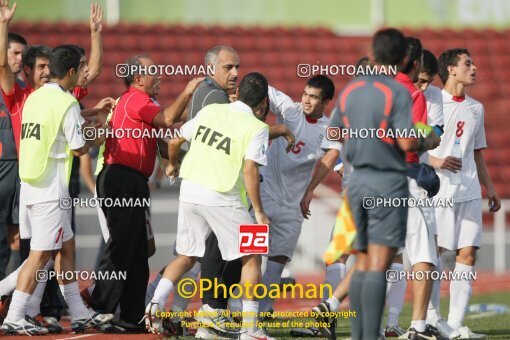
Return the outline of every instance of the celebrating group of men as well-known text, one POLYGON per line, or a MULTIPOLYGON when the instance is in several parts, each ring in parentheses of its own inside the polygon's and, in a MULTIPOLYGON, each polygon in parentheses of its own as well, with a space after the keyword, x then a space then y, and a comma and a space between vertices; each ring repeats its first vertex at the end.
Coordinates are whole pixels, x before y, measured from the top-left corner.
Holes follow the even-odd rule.
MULTIPOLYGON (((356 263, 346 272, 347 253, 327 267, 326 280, 335 291, 314 309, 319 320, 331 326, 300 331, 315 336, 335 337, 335 322, 330 316, 348 294, 357 317, 351 319, 352 339, 377 339, 386 335, 408 339, 481 338, 462 324, 471 289, 470 279, 452 281, 450 311, 446 322, 439 313, 439 283, 435 281, 413 282, 413 320, 407 332, 397 324, 405 290, 405 279, 387 286, 385 273, 390 267, 402 271, 402 252, 405 246, 414 271, 441 271, 440 251, 457 251, 456 272, 472 272, 481 239, 481 184, 486 188, 492 213, 501 205, 485 166, 481 150, 486 147, 483 106, 465 93, 466 88, 474 84, 476 69, 466 49, 447 50, 437 60, 431 52, 423 49, 420 41, 391 28, 375 33, 371 52, 358 63, 379 70, 397 67, 397 75, 359 75, 341 91, 330 121, 325 112, 336 91, 332 80, 320 74, 307 80, 300 103, 269 85, 265 75, 251 71, 237 84, 240 59, 233 47, 219 45, 206 52, 205 65, 214 67, 214 74, 192 80, 170 106, 162 108, 156 100, 162 76, 144 72, 155 62, 147 55, 132 56, 126 63, 130 72, 123 79, 127 89, 116 101, 107 97, 91 109, 80 110, 79 100, 86 94, 86 86, 101 72, 101 7, 91 6, 91 57, 88 65, 82 47, 64 44, 55 48, 27 44, 22 37, 7 30, 16 8, 3 0, 0 7, 0 81, 4 103, 0 141, 1 229, 15 231, 18 223, 24 261, 0 283, 3 306, 10 304, 1 328, 2 333, 35 335, 61 332, 58 317, 42 314, 40 307, 47 282, 36 282, 36 271, 74 272, 74 233, 69 210, 60 209, 59 198, 69 196, 69 180, 72 157, 86 154, 92 145, 101 146, 96 192, 100 199, 150 198, 148 182, 159 156, 167 159, 166 173, 170 178, 181 177, 175 258, 149 283, 149 260, 154 242, 146 206, 102 206, 100 213, 106 223, 106 243, 98 269, 103 272, 125 271, 126 280, 99 279, 80 295, 77 279, 57 275, 59 286, 68 308, 73 333, 92 328, 105 332, 183 335, 179 320, 161 319, 169 296, 182 278, 218 280, 228 286, 239 282, 244 288, 242 301, 205 292, 195 337, 205 339, 272 339, 259 322, 259 312, 272 311, 273 300, 266 296, 258 302, 250 286, 279 284, 285 264, 292 259, 304 219, 309 217, 313 191, 343 155, 343 188, 357 232, 354 244, 356 263), (269 226, 267 266, 262 274, 260 254, 240 252, 238 227, 255 223, 269 226), (427 198, 454 198, 454 207, 377 206, 367 210, 364 198, 427 198), (84 139, 83 129, 139 129, 143 138, 98 134, 93 138, 84 139), (402 137, 356 138, 353 130, 378 129, 388 132, 399 131, 402 137), (171 127, 184 120, 179 139, 160 140, 150 133, 171 127), (351 131, 345 139, 326 138, 328 127, 351 131), (381 331, 380 325, 386 299, 389 311, 387 326, 381 331), (236 323, 225 310, 242 310, 242 322, 236 323), (443 91, 430 84, 437 72, 444 85, 443 91), (264 123, 270 110, 277 117, 274 126, 264 123)), ((185 311, 190 300, 175 292, 171 311, 185 311)))

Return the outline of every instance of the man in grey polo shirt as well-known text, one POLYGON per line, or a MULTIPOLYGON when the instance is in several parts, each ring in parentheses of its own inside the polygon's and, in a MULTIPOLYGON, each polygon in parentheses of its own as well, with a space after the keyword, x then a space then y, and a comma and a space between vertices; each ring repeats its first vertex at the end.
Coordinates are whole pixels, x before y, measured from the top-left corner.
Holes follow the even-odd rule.
MULTIPOLYGON (((357 312, 358 317, 351 319, 352 339, 377 339, 386 295, 386 281, 385 272, 388 268, 399 247, 403 247, 406 235, 407 207, 401 204, 397 207, 379 206, 373 204, 374 200, 381 198, 402 200, 409 197, 409 193, 406 172, 405 151, 423 151, 435 148, 439 143, 439 139, 432 131, 427 138, 376 138, 360 138, 360 132, 365 129, 379 129, 405 135, 412 137, 413 124, 411 113, 411 98, 407 90, 390 77, 383 75, 358 77, 349 83, 340 94, 338 108, 331 121, 331 126, 349 129, 353 134, 344 141, 344 156, 354 168, 349 180, 348 197, 357 232, 354 248, 359 251, 351 281, 349 293, 352 309, 357 312)), ((391 65, 399 65, 403 62, 406 52, 406 39, 400 31, 393 29, 385 29, 374 34, 373 43, 372 63, 381 70, 391 65)))
MULTIPOLYGON (((235 49, 229 46, 221 45, 212 48, 205 54, 205 65, 214 67, 214 74, 207 76, 194 92, 188 111, 188 120, 194 118, 198 112, 208 105, 213 104, 223 104, 231 102, 230 96, 235 96, 235 91, 240 64, 239 57, 235 49)), ((182 278, 197 278, 199 271, 202 279, 208 279, 212 281, 216 278, 228 287, 240 281, 241 275, 241 263, 240 259, 228 262, 223 260, 218 245, 218 241, 215 234, 211 233, 206 242, 206 251, 204 257, 182 278)), ((203 313, 218 327, 208 328, 200 327, 197 331, 196 338, 213 339, 218 339, 222 337, 221 329, 229 328, 223 326, 224 321, 233 324, 233 320, 223 317, 222 313, 218 313, 218 317, 214 318, 212 313, 203 313)), ((216 297, 213 290, 203 291, 202 303, 216 310, 227 310, 228 299, 220 295, 216 297)), ((269 126, 269 139, 284 137, 288 142, 288 151, 293 146, 295 137, 284 124, 269 126)), ((190 298, 182 298, 179 294, 175 294, 171 310, 176 311, 186 310, 190 298)), ((149 285, 146 295, 146 303, 152 297, 161 277, 161 272, 149 285)), ((172 324, 166 323, 164 327, 171 327, 170 332, 181 333, 178 322, 172 324)))

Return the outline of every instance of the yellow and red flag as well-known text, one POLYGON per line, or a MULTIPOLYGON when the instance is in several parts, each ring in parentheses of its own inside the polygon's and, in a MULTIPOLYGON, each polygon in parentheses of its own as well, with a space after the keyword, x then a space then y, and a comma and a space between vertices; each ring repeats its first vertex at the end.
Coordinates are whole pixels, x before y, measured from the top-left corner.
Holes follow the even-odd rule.
POLYGON ((342 203, 337 215, 332 239, 327 249, 323 255, 323 258, 327 265, 328 265, 336 261, 342 255, 351 251, 353 242, 356 235, 356 230, 355 223, 353 219, 346 193, 344 193, 342 203))

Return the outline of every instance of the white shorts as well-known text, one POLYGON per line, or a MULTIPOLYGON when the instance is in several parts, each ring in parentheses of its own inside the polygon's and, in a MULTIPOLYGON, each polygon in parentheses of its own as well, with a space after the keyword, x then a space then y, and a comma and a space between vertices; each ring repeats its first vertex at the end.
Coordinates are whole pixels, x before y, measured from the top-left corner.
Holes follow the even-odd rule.
MULTIPOLYGON (((409 207, 408 212, 407 229, 405 245, 410 263, 414 265, 417 263, 430 263, 437 266, 437 259, 438 255, 435 237, 436 231, 436 224, 434 212, 434 207, 409 207)), ((428 193, 424 189, 419 187, 414 179, 408 178, 410 197, 418 199, 426 199, 428 193)))
MULTIPOLYGON (((297 245, 302 228, 303 220, 302 214, 299 208, 293 208, 282 205, 279 204, 262 191, 261 198, 264 210, 266 214, 271 220, 269 228, 269 253, 264 255, 269 257, 278 256, 285 256, 290 261, 297 245)), ((254 211, 250 210, 251 217, 255 220, 254 211)))
POLYGON ((205 253, 205 246, 206 240, 211 232, 214 232, 218 240, 218 245, 224 260, 229 261, 236 259, 248 254, 240 253, 239 248, 239 225, 244 224, 254 224, 250 216, 245 207, 223 206, 207 206, 183 202, 179 202, 178 221, 176 245, 176 250, 178 254, 194 257, 203 257, 205 253))
POLYGON ((63 243, 73 238, 74 234, 71 227, 71 210, 61 208, 58 200, 30 205, 20 204, 20 238, 31 238, 30 246, 32 250, 44 251, 61 249, 63 243))
POLYGON ((480 248, 481 244, 482 228, 482 203, 481 199, 475 199, 465 202, 455 203, 453 207, 442 208, 436 207, 435 212, 438 228, 438 246, 450 250, 456 250, 471 246, 480 248))

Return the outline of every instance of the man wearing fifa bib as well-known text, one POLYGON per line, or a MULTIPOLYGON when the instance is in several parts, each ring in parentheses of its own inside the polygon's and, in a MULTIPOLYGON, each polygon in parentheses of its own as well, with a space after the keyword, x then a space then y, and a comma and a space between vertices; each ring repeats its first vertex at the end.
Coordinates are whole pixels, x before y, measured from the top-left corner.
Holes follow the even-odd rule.
MULTIPOLYGON (((266 165, 267 161, 266 153, 269 134, 267 125, 259 120, 266 114, 268 106, 268 82, 260 73, 249 73, 240 83, 238 101, 228 104, 212 104, 202 109, 196 116, 181 128, 183 138, 172 140, 169 145, 169 155, 170 163, 166 175, 175 176, 179 175, 178 154, 181 146, 185 141, 192 142, 183 162, 180 174, 183 179, 181 186, 176 249, 178 256, 168 265, 151 301, 146 308, 146 326, 152 333, 160 333, 161 320, 158 316, 171 292, 178 281, 196 262, 198 258, 204 256, 206 240, 212 231, 216 234, 220 251, 224 260, 230 261, 241 257, 242 262, 241 285, 246 286, 260 284, 261 274, 261 255, 240 253, 238 241, 239 225, 253 223, 246 207, 243 203, 246 191, 254 209, 256 222, 260 224, 269 224, 269 219, 263 210, 260 196, 259 165, 266 165)), ((243 327, 239 339, 272 339, 261 329, 257 328, 258 302, 253 300, 253 292, 244 292, 243 305, 243 327)))

